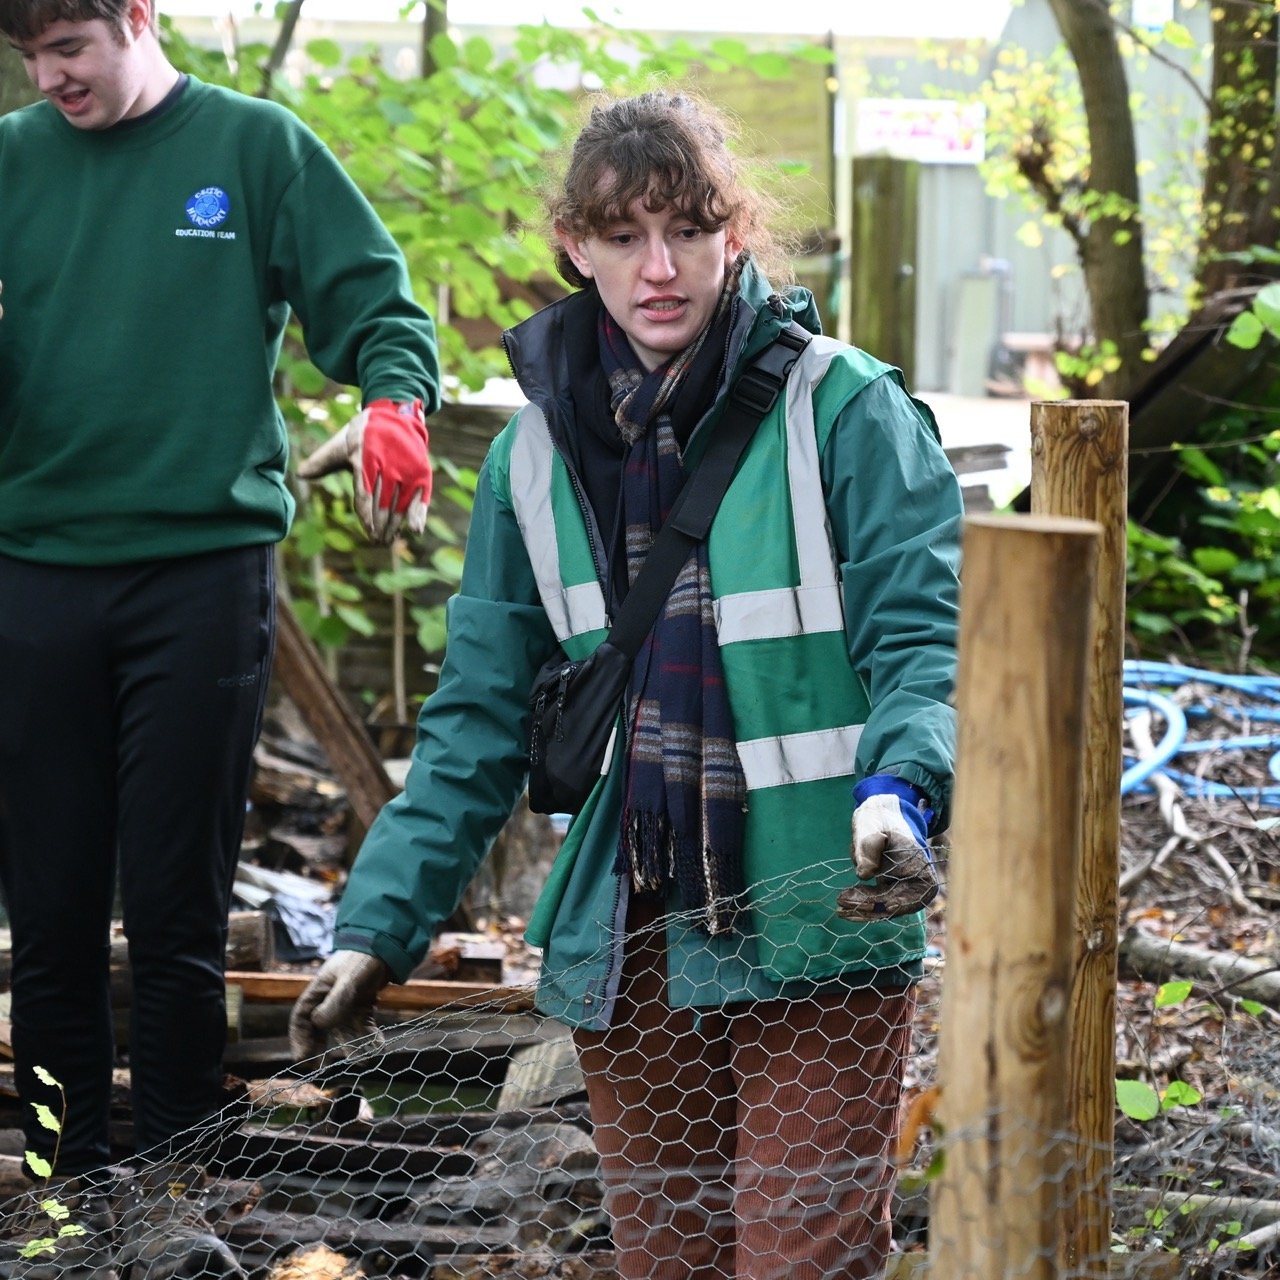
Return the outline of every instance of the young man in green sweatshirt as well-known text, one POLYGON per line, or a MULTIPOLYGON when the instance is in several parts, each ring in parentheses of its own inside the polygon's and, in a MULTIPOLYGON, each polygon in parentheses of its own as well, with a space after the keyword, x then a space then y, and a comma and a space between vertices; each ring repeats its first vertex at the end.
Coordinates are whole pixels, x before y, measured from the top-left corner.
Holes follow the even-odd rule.
MULTIPOLYGON (((403 523, 421 529, 431 485, 425 418, 440 402, 434 325, 413 298, 402 254, 331 152, 285 108, 198 82, 170 65, 158 40, 151 0, 0 0, 0 31, 18 50, 44 101, 0 119, 0 268, 5 304, 0 336, 0 878, 13 932, 12 1036, 22 1097, 62 1113, 58 1094, 34 1075, 42 1067, 67 1091, 55 1177, 82 1177, 106 1163, 113 1050, 108 982, 108 937, 118 877, 134 980, 130 1056, 137 1151, 157 1153, 219 1106, 225 1024, 223 966, 226 917, 274 636, 273 544, 286 534, 294 507, 285 483, 287 440, 271 381, 290 309, 301 321, 311 359, 334 381, 359 386, 365 406, 320 462, 353 466, 358 510, 374 538, 389 539, 403 523)), ((108 1232, 92 1233, 52 1263, 54 1275, 171 1274, 135 1245, 107 1258, 108 1232)), ((33 1121, 26 1140, 39 1161, 51 1158, 55 1135, 33 1121)), ((197 1231, 198 1245, 228 1270, 234 1264, 197 1231)))

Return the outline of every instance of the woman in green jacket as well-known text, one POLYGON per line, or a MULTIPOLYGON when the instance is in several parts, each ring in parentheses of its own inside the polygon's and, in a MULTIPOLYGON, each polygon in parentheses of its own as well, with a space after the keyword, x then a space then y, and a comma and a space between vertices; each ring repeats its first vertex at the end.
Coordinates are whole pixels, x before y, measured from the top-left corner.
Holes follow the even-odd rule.
MULTIPOLYGON (((890 1151, 924 945, 923 907, 937 890, 927 839, 946 825, 951 778, 960 496, 928 410, 907 396, 898 373, 854 348, 814 336, 748 444, 705 540, 688 559, 631 672, 619 748, 570 828, 528 930, 543 953, 538 1008, 572 1027, 585 1076, 621 1275, 626 1279, 875 1277, 889 1248, 890 1151)), ((481 471, 460 591, 450 604, 448 648, 438 690, 424 706, 407 786, 374 823, 343 894, 334 953, 298 1003, 291 1028, 299 1057, 370 1031, 378 987, 407 976, 455 905, 525 784, 529 767, 529 688, 555 648, 581 658, 602 640, 688 470, 699 460, 741 372, 793 320, 816 332, 812 299, 802 290, 776 291, 763 272, 779 256, 763 222, 765 202, 744 182, 717 115, 683 95, 653 93, 593 108, 550 209, 561 272, 576 290, 504 335, 527 404, 496 440, 481 471)))

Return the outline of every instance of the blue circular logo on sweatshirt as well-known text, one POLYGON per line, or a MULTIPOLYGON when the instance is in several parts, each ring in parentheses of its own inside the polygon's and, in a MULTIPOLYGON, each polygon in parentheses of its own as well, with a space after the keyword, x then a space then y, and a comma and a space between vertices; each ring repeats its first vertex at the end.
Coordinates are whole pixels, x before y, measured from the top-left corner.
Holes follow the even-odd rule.
POLYGON ((226 192, 219 187, 209 186, 198 191, 186 202, 185 209, 186 214, 191 223, 200 228, 212 228, 224 222, 228 216, 230 208, 230 202, 226 192))

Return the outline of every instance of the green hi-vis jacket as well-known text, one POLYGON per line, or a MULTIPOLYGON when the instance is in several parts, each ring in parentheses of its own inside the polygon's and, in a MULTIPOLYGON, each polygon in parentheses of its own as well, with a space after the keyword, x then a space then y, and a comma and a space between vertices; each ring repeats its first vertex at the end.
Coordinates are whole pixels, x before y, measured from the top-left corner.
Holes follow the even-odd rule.
MULTIPOLYGON (((708 542, 718 635, 748 793, 744 862, 750 908, 740 931, 712 939, 676 914, 668 927, 668 992, 672 1005, 706 1007, 733 1001, 812 993, 830 984, 901 986, 918 975, 925 940, 921 917, 856 926, 835 917, 835 896, 855 879, 849 854, 853 783, 873 772, 892 772, 919 786, 933 801, 936 830, 947 824, 955 721, 948 703, 954 674, 960 496, 929 413, 907 396, 895 371, 850 347, 818 336, 792 371, 784 395, 760 424, 719 509, 708 542)), ((495 441, 480 477, 461 588, 450 607, 448 648, 438 690, 425 704, 405 793, 385 807, 360 852, 339 912, 337 945, 378 954, 401 979, 428 948, 433 930, 449 915, 524 785, 528 764, 528 689, 558 641, 571 657, 588 653, 608 630, 598 534, 563 445, 575 428, 567 381, 566 330, 582 332, 581 311, 599 307, 593 291, 556 303, 507 334, 508 352, 530 402, 495 441)), ((629 884, 615 873, 625 752, 615 752, 608 772, 571 826, 529 927, 529 940, 544 949, 538 1007, 574 1026, 608 1026, 618 975, 629 884)), ((731 326, 729 379, 689 443, 695 459, 738 371, 793 317, 816 328, 807 294, 784 304, 748 264, 731 326)))

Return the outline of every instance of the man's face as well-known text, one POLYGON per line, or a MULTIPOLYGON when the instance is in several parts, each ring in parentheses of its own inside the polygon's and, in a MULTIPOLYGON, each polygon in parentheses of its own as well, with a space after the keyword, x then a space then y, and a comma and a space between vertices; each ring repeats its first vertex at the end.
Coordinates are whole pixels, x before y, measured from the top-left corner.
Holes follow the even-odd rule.
POLYGON ((690 344, 712 316, 724 284, 726 270, 742 247, 735 236, 723 229, 705 232, 679 211, 667 207, 651 212, 636 200, 623 219, 581 239, 561 233, 559 239, 582 276, 593 279, 606 309, 626 334, 643 367, 650 372, 690 344))
POLYGON ((128 10, 123 27, 114 27, 101 18, 84 21, 57 20, 32 41, 14 42, 33 84, 73 126, 87 130, 104 129, 142 112, 148 73, 138 40, 150 17, 146 5, 134 4, 128 10))

